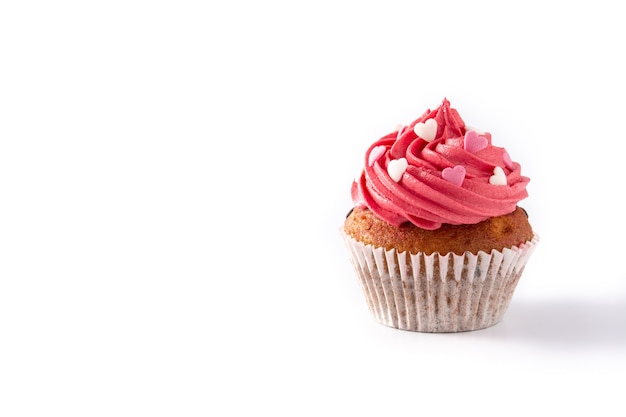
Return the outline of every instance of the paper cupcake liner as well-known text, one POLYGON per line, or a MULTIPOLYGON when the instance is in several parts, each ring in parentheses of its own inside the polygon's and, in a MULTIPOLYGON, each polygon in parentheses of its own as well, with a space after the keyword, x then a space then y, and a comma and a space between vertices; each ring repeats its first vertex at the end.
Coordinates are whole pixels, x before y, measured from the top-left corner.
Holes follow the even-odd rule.
POLYGON ((427 255, 423 253, 413 254, 362 244, 340 230, 350 252, 352 263, 359 278, 369 309, 377 321, 384 325, 405 330, 424 332, 458 332, 482 329, 493 325, 501 320, 508 307, 518 282, 529 258, 540 240, 536 234, 532 240, 517 247, 506 248, 502 251, 481 252, 474 254, 467 252, 461 256, 451 253, 445 255, 435 254, 427 255))

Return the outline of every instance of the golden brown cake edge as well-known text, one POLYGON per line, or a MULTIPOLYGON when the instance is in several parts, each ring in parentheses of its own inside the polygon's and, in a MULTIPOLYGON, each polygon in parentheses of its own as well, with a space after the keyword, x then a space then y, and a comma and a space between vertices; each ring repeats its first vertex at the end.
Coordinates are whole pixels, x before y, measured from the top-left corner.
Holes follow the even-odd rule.
POLYGON ((392 225, 381 219, 368 209, 354 208, 348 215, 344 223, 344 231, 350 236, 364 244, 413 253, 423 252, 428 255, 435 253, 445 254, 452 252, 460 255, 467 251, 476 254, 480 251, 489 252, 494 249, 500 251, 506 248, 518 246, 533 239, 534 233, 528 219, 526 211, 518 206, 514 212, 501 216, 494 217, 473 225, 456 225, 444 224, 439 229, 431 230, 422 229, 408 222, 398 227, 392 225))

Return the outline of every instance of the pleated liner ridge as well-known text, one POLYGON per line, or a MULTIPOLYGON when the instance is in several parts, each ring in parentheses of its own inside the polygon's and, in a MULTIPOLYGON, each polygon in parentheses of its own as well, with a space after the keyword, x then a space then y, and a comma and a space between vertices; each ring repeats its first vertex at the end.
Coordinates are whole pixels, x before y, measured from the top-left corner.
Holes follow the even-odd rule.
POLYGON ((494 250, 490 253, 480 251, 477 255, 467 252, 461 256, 451 253, 444 255, 436 253, 428 255, 422 253, 414 254, 365 245, 340 231, 350 252, 353 265, 362 285, 369 309, 379 323, 398 329, 423 332, 458 332, 482 329, 498 323, 504 316, 525 266, 540 239, 536 234, 532 240, 517 247, 505 248, 502 252, 494 250))

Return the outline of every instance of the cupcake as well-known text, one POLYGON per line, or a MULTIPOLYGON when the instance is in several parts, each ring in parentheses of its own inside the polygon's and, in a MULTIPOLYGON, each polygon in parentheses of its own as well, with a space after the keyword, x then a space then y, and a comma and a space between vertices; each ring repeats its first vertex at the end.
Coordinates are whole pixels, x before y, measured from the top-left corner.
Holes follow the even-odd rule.
POLYGON ((457 111, 445 99, 436 110, 429 110, 408 126, 403 126, 372 144, 365 153, 364 168, 354 180, 351 191, 353 206, 340 231, 344 239, 370 311, 379 323, 399 329, 424 332, 459 332, 486 328, 499 322, 507 309, 525 266, 539 239, 530 225, 526 211, 517 204, 528 196, 526 187, 530 179, 522 175, 519 163, 513 161, 505 149, 492 145, 491 134, 465 125, 457 111))

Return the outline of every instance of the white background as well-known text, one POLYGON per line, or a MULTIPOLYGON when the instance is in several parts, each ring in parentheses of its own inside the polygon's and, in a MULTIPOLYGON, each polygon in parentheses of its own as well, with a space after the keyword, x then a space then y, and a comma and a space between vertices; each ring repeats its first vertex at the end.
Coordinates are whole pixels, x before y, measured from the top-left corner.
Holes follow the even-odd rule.
POLYGON ((0 3, 0 416, 13 416, 440 415, 527 415, 566 414, 624 415, 624 373, 626 369, 626 273, 624 266, 624 163, 626 71, 623 44, 626 28, 616 2, 397 2, 289 1, 223 2, 158 1, 56 2, 8 1, 0 3), (529 198, 521 202, 542 240, 528 266, 504 320, 492 328, 463 334, 424 334, 398 331, 377 324, 370 315, 337 231, 351 205, 349 189, 367 146, 400 123, 408 123, 447 97, 468 124, 491 132, 530 178, 529 198))

